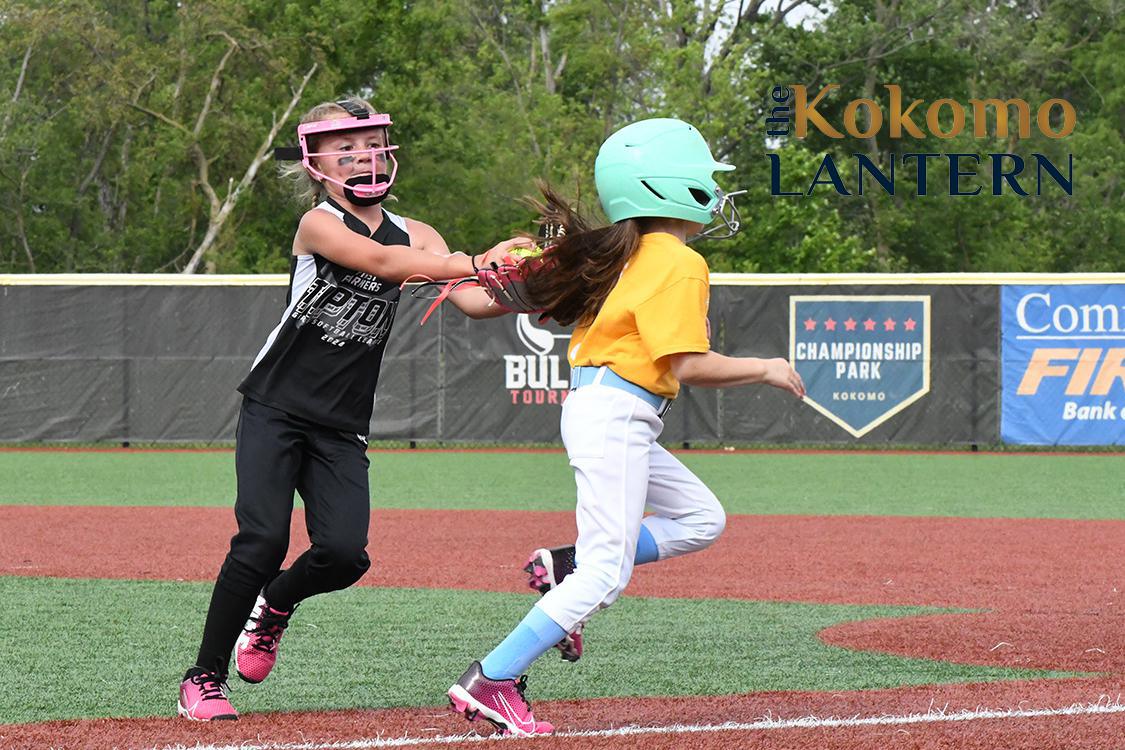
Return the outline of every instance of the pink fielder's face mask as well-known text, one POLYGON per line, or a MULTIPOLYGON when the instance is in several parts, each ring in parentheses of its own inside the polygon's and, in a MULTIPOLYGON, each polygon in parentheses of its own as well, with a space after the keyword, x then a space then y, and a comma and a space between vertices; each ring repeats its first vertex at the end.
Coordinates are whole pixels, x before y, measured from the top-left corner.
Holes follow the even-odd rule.
POLYGON ((315 177, 340 187, 349 201, 357 205, 376 205, 388 194, 397 172, 397 162, 392 153, 398 146, 388 144, 385 128, 391 125, 391 117, 386 114, 371 113, 364 116, 339 118, 306 123, 298 126, 298 135, 303 165, 315 177), (388 145, 369 148, 354 148, 344 151, 310 151, 309 136, 314 134, 324 136, 351 130, 369 130, 375 128, 383 128, 381 142, 388 145), (322 165, 333 163, 340 167, 355 164, 362 168, 345 181, 326 174, 313 165, 312 159, 317 159, 322 165), (366 161, 366 170, 362 169, 366 161))

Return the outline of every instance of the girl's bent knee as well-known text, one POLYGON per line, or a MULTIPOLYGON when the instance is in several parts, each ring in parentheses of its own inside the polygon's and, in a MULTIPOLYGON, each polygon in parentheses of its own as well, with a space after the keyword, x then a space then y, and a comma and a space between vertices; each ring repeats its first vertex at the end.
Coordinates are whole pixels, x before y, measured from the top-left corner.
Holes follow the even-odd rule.
POLYGON ((702 535, 707 545, 711 544, 722 534, 726 527, 727 519, 725 511, 721 507, 717 507, 709 513, 702 530, 702 535))

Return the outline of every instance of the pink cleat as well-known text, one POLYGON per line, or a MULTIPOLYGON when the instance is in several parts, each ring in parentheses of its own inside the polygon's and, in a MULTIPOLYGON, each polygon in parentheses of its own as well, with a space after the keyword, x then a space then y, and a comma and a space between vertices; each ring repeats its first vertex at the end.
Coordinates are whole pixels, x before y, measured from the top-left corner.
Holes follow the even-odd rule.
POLYGON ((575 547, 572 545, 550 549, 542 548, 533 551, 523 569, 529 574, 528 586, 541 594, 545 594, 560 584, 564 578, 576 569, 575 556, 575 547))
POLYGON ((576 662, 581 658, 583 651, 583 633, 584 623, 579 623, 574 629, 555 645, 555 648, 560 651, 562 659, 569 662, 576 662))
MULTIPOLYGON (((575 570, 575 546, 552 548, 541 548, 534 551, 523 568, 529 575, 528 586, 544 595, 561 583, 564 578, 575 570)), ((583 653, 583 634, 584 623, 580 623, 554 647, 559 650, 563 659, 570 662, 576 662, 583 653)))
POLYGON ((236 643, 235 650, 235 659, 236 671, 242 680, 252 683, 260 683, 269 675, 277 660, 280 640, 289 622, 292 612, 283 612, 271 608, 262 595, 259 595, 249 618, 236 643))
POLYGON ((178 706, 178 714, 190 720, 197 721, 238 720, 238 714, 229 701, 224 677, 214 672, 209 672, 197 666, 188 671, 180 686, 178 706))
POLYGON ((497 727, 503 734, 521 736, 553 734, 554 728, 550 723, 537 721, 532 714, 530 703, 525 699, 526 675, 519 679, 493 680, 486 677, 481 670, 480 662, 474 662, 456 684, 449 689, 448 694, 453 709, 471 721, 483 718, 497 727))

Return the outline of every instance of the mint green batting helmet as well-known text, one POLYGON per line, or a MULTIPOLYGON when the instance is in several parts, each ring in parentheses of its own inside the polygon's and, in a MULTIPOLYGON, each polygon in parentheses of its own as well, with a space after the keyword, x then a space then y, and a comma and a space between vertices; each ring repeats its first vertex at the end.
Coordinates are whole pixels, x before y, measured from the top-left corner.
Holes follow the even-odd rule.
POLYGON ((600 201, 610 221, 614 223, 628 218, 659 217, 682 219, 706 225, 712 221, 723 203, 723 193, 711 175, 716 171, 730 171, 736 167, 715 161, 705 140, 695 127, 679 119, 655 118, 635 122, 616 131, 602 144, 595 162, 595 181, 600 201))

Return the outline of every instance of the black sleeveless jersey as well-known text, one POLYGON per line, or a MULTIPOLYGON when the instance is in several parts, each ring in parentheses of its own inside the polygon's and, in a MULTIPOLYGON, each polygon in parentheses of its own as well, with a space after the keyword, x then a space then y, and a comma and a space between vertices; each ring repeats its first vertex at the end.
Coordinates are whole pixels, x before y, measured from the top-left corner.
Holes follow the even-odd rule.
MULTIPOLYGON (((279 325, 273 330, 238 390, 247 397, 322 425, 363 436, 368 433, 383 355, 401 294, 397 283, 335 264, 317 254, 293 256, 287 305, 279 325)), ((410 245, 405 220, 383 209, 383 220, 373 234, 362 221, 330 199, 316 206, 337 215, 348 228, 385 245, 410 245)))

